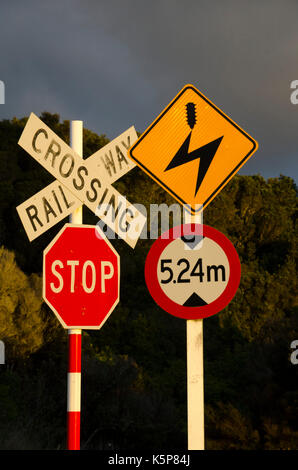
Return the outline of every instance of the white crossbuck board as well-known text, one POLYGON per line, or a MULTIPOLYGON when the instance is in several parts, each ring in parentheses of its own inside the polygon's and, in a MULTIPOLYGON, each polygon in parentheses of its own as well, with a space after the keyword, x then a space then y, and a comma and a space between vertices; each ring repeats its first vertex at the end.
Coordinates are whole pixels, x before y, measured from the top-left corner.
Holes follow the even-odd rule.
POLYGON ((55 181, 17 207, 18 212, 30 242, 71 213, 78 207, 84 204, 96 214, 110 228, 134 248, 146 221, 146 217, 123 196, 110 185, 136 166, 127 156, 127 151, 137 139, 137 135, 133 126, 88 158, 84 160, 73 150, 33 113, 31 113, 18 143, 26 151, 56 178, 55 181))

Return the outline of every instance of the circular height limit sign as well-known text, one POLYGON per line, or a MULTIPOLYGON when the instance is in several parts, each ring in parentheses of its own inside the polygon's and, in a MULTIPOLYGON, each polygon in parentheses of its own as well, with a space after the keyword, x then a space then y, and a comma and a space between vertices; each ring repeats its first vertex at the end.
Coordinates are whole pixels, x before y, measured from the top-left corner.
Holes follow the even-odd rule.
POLYGON ((234 296, 240 283, 241 271, 240 261, 236 250, 231 242, 220 232, 210 226, 195 224, 186 224, 171 229, 163 234, 154 242, 147 256, 145 267, 145 278, 148 289, 155 302, 165 311, 175 316, 186 319, 202 319, 213 315, 225 308, 234 296))

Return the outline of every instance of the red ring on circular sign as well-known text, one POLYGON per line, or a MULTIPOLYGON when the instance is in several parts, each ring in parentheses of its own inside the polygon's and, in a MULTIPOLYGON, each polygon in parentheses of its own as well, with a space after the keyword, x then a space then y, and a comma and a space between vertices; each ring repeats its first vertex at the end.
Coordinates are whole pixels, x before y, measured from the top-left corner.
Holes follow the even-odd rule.
POLYGON ((237 251, 231 242, 219 231, 207 225, 195 224, 186 224, 180 226, 174 227, 161 235, 153 244, 147 256, 145 264, 145 279, 148 290, 155 301, 163 310, 175 316, 185 319, 202 319, 213 315, 223 310, 232 299, 236 293, 240 282, 241 272, 241 266, 237 251), (230 267, 230 273, 229 280, 225 289, 219 297, 214 301, 207 305, 196 307, 189 307, 178 304, 166 296, 159 283, 157 275, 157 268, 159 259, 162 253, 169 243, 183 235, 202 235, 215 241, 224 251, 228 259, 230 267))

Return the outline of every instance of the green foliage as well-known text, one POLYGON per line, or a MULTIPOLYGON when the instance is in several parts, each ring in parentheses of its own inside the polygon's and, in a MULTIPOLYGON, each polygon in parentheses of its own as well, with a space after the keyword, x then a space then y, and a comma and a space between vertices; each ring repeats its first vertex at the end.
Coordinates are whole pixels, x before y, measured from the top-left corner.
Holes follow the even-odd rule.
POLYGON ((296 245, 297 233, 296 215, 297 211, 297 191, 293 181, 289 178, 283 177, 266 181, 261 176, 247 177, 236 176, 228 186, 227 190, 222 191, 214 203, 206 208, 205 223, 215 226, 229 237, 234 244, 239 254, 242 268, 240 287, 234 300, 220 317, 223 323, 229 318, 248 340, 256 339, 268 322, 282 319, 287 311, 296 305, 296 269, 297 249, 296 245))
MULTIPOLYGON (((289 363, 290 343, 298 337, 298 326, 296 286, 297 272, 297 189, 292 179, 285 176, 266 180, 259 175, 251 176, 235 176, 204 211, 204 223, 220 230, 233 242, 239 254, 242 272, 240 286, 232 302, 218 315, 204 320, 204 353, 206 444, 208 449, 296 449, 298 441, 298 368, 289 363)), ((148 294, 144 279, 144 262, 153 240, 139 240, 133 251, 117 238, 113 243, 121 257, 121 301, 101 330, 83 332, 82 408, 82 448, 87 449, 185 449, 187 444, 186 413, 186 322, 162 311, 148 294)), ((14 208, 53 180, 46 171, 16 145, 27 118, 0 122, 0 241, 2 246, 0 250, 0 338, 6 344, 6 366, 0 366, 0 449, 61 449, 65 447, 67 335, 54 315, 41 299, 42 252, 64 222, 59 224, 30 244, 14 208)), ((133 203, 144 203, 149 214, 150 204, 171 204, 176 201, 136 167, 114 185, 133 203)), ((60 122, 59 115, 44 112, 40 118, 68 143, 69 121, 60 122)), ((84 128, 84 155, 88 156, 107 143, 107 139, 84 128)), ((84 207, 84 222, 95 225, 97 218, 84 207)))
POLYGON ((6 350, 6 357, 9 362, 20 357, 25 358, 38 349, 43 343, 43 334, 45 327, 45 321, 42 317, 41 312, 42 299, 41 298, 41 279, 36 275, 26 276, 16 265, 14 254, 3 247, 0 247, 0 262, 1 266, 0 277, 0 337, 5 344, 6 350))
POLYGON ((230 450, 253 450, 257 448, 259 443, 259 432, 253 429, 250 420, 241 414, 238 409, 234 407, 231 403, 224 403, 220 402, 214 407, 206 406, 206 421, 207 445, 209 450, 219 450, 223 449, 230 450))
POLYGON ((177 428, 175 406, 173 400, 166 400, 162 393, 157 390, 153 393, 149 393, 144 380, 144 372, 136 362, 127 355, 115 355, 109 347, 93 355, 93 357, 88 356, 84 363, 84 380, 85 392, 82 407, 83 411, 82 418, 85 425, 83 437, 84 442, 83 447, 98 449, 121 448, 134 449, 136 441, 142 449, 152 446, 158 447, 166 445, 172 429, 177 428))

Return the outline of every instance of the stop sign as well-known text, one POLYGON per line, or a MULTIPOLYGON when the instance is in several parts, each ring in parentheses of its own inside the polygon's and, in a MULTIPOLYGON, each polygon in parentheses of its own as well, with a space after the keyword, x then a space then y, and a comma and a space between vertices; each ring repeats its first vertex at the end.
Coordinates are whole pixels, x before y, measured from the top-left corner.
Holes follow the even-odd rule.
POLYGON ((64 328, 81 329, 100 329, 119 301, 120 267, 120 257, 111 244, 100 230, 96 226, 66 224, 44 251, 43 268, 43 298, 54 312, 64 328))

